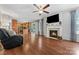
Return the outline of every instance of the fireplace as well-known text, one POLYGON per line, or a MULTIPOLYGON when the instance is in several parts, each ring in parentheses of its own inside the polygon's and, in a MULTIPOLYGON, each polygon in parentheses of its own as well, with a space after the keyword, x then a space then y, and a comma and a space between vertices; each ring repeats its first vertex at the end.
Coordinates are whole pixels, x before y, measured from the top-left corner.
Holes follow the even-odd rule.
POLYGON ((49 30, 49 36, 55 38, 59 37, 58 36, 58 31, 56 30, 49 30))
POLYGON ((47 28, 47 36, 48 38, 57 39, 62 39, 62 27, 58 25, 48 25, 47 28))

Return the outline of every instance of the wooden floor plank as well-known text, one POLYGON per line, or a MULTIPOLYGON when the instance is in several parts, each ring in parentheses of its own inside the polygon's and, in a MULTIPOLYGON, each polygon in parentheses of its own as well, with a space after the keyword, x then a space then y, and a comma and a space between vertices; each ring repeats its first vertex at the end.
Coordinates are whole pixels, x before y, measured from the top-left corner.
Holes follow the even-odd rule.
POLYGON ((79 43, 74 42, 70 42, 62 40, 56 39, 58 40, 51 39, 41 36, 37 36, 33 37, 29 35, 29 38, 28 36, 24 36, 24 41, 23 46, 18 47, 10 50, 0 50, 0 54, 3 55, 75 55, 79 54, 79 43))

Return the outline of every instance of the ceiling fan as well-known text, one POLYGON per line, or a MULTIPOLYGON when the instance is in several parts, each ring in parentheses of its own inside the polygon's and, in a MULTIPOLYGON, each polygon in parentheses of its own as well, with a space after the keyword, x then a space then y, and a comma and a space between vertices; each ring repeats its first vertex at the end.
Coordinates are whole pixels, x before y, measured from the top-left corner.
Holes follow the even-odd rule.
POLYGON ((50 12, 46 11, 46 7, 47 8, 51 5, 47 4, 43 6, 44 5, 39 5, 39 6, 35 4, 32 4, 39 10, 33 11, 33 13, 38 12, 40 16, 43 12, 48 14, 50 12))

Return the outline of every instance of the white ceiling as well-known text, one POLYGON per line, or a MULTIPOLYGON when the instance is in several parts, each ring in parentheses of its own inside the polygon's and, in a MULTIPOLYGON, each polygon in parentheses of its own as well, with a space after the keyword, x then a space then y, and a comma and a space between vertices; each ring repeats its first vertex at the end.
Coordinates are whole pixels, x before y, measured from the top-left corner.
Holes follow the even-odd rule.
POLYGON ((75 9, 79 7, 79 4, 51 4, 49 5, 51 6, 46 9, 51 13, 47 14, 43 13, 40 17, 38 13, 33 13, 33 11, 37 10, 36 7, 33 6, 33 4, 0 4, 0 11, 3 13, 5 13, 15 17, 16 18, 20 21, 32 21, 40 19, 44 17, 50 16, 54 14, 58 13, 62 11, 66 11, 75 9))

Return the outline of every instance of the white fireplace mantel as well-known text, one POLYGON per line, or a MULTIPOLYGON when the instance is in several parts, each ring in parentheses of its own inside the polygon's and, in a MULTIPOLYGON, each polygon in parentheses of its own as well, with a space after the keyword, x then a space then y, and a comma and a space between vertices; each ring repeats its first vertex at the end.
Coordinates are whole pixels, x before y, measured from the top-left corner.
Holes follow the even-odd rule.
POLYGON ((58 32, 58 36, 61 36, 61 31, 62 29, 60 25, 56 25, 52 26, 47 26, 47 37, 51 37, 49 35, 49 31, 52 30, 57 30, 58 32))

